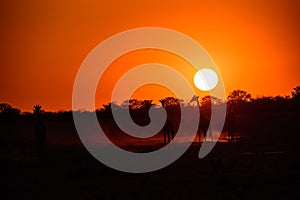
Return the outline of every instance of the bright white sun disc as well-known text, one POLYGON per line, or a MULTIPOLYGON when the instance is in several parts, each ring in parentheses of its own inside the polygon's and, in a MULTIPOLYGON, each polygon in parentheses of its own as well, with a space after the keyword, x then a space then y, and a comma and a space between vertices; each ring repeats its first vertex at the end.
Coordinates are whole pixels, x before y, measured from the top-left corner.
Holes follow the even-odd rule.
POLYGON ((194 78, 194 83, 197 88, 203 91, 207 91, 211 90, 217 85, 218 81, 218 76, 216 72, 214 70, 206 68, 202 68, 204 69, 201 69, 197 72, 195 73, 194 78))

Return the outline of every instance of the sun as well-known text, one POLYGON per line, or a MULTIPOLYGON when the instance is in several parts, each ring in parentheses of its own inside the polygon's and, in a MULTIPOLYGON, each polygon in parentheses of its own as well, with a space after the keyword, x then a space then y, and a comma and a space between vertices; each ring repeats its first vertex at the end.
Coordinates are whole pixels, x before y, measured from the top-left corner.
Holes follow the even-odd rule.
POLYGON ((216 86, 218 82, 218 77, 217 73, 213 70, 208 68, 203 68, 196 72, 194 76, 194 83, 197 88, 203 91, 207 91, 211 90, 216 87, 216 86))

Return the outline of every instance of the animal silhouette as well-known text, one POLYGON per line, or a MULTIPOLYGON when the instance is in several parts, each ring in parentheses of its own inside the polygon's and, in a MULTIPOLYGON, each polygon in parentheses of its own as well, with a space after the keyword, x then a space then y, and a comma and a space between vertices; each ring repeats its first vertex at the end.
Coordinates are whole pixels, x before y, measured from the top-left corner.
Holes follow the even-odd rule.
POLYGON ((42 120, 42 112, 41 108, 43 108, 39 105, 35 105, 33 110, 34 114, 36 117, 35 131, 36 143, 36 147, 39 160, 44 158, 44 153, 46 138, 46 128, 42 120))
MULTIPOLYGON (((199 141, 199 145, 201 142, 201 132, 203 133, 204 141, 206 140, 207 133, 209 128, 210 120, 205 117, 205 116, 200 114, 200 119, 197 132, 199 141)), ((198 107, 200 110, 199 97, 199 96, 194 95, 190 101, 191 102, 197 101, 196 102, 198 107)), ((209 132, 210 137, 212 137, 212 131, 210 128, 209 132)))
POLYGON ((207 132, 208 134, 209 132, 209 136, 210 138, 214 137, 212 135, 212 130, 213 129, 209 128, 210 120, 209 121, 206 117, 202 117, 202 119, 200 116, 200 120, 198 130, 199 138, 199 142, 200 144, 201 130, 203 133, 203 137, 204 139, 202 140, 206 141, 207 132))
MULTIPOLYGON (((172 122, 168 119, 168 116, 165 124, 163 128, 164 140, 164 144, 168 143, 167 142, 166 140, 168 137, 168 142, 172 141, 170 140, 174 138, 174 130, 172 122)), ((162 106, 162 107, 166 108, 166 100, 164 99, 160 99, 162 100, 158 100, 161 102, 162 106)))

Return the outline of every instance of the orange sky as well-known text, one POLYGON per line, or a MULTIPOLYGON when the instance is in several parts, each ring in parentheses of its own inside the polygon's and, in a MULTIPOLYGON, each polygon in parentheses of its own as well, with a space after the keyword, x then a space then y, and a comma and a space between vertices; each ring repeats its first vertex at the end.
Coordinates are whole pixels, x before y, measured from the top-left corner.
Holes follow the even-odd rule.
MULTIPOLYGON (((45 1, 13 1, 0 2, 1 43, 0 76, 0 102, 7 102, 23 110, 31 110, 32 106, 37 103, 43 105, 46 110, 71 109, 73 83, 77 72, 83 60, 94 47, 108 37, 119 32, 138 27, 153 26, 169 28, 179 31, 193 38, 205 48, 218 66, 225 84, 227 94, 234 89, 243 89, 254 95, 285 95, 290 94, 292 88, 300 84, 300 67, 299 63, 300 31, 299 21, 300 16, 298 0, 274 1, 253 0, 245 1, 153 1, 146 2, 142 1, 61 1, 57 0, 45 1)), ((120 75, 134 65, 155 60, 179 68, 185 73, 184 67, 180 65, 183 61, 176 57, 163 52, 149 50, 133 52, 123 56, 114 62, 99 85, 97 92, 97 105, 107 102, 110 88, 120 75)), ((145 87, 149 94, 140 98, 148 98, 155 94, 157 99, 165 93, 154 91, 149 87, 145 87)), ((136 92, 137 98, 143 92, 136 92)))

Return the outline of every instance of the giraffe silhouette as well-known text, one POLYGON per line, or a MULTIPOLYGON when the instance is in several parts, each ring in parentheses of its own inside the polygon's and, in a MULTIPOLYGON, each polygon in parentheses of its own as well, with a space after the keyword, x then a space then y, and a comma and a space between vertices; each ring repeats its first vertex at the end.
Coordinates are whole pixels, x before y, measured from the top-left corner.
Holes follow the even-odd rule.
MULTIPOLYGON (((203 139, 205 142, 207 134, 208 130, 209 132, 210 137, 212 137, 212 132, 211 128, 209 129, 210 120, 205 117, 204 116, 200 114, 200 118, 197 132, 199 141, 198 139, 199 145, 201 142, 201 132, 203 132, 203 137, 205 139, 203 139)), ((197 101, 196 102, 198 107, 200 110, 199 97, 199 96, 194 95, 190 101, 191 102, 197 101)))
POLYGON ((44 158, 44 151, 46 139, 46 128, 42 120, 42 110, 40 105, 35 105, 33 110, 34 114, 36 117, 35 131, 36 143, 36 147, 39 160, 44 158))
MULTIPOLYGON (((165 124, 163 128, 164 140, 164 144, 168 143, 167 142, 166 140, 168 137, 168 142, 172 141, 170 140, 174 138, 174 129, 172 123, 168 118, 168 116, 165 124)), ((162 106, 162 107, 166 108, 166 100, 164 99, 160 99, 162 100, 158 100, 161 102, 162 106)))

